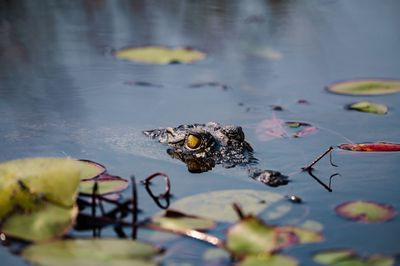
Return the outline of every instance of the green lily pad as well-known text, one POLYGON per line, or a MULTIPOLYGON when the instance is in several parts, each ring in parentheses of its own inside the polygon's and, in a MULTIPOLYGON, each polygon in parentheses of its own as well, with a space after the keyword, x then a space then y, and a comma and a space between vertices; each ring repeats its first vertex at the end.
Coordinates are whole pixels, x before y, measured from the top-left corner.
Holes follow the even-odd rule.
POLYGON ((387 106, 369 101, 359 101, 346 106, 346 108, 350 110, 354 110, 362 112, 372 113, 382 115, 387 114, 388 110, 387 106))
POLYGON ((332 250, 324 251, 316 253, 313 257, 314 261, 320 264, 331 265, 333 265, 338 262, 355 256, 355 252, 349 249, 338 249, 336 250, 332 250))
POLYGON ((226 248, 234 255, 240 257, 251 255, 264 254, 268 254, 294 244, 297 243, 297 238, 293 233, 276 230, 275 226, 265 224, 259 219, 253 216, 248 216, 228 228, 227 235, 226 248))
POLYGON ((23 209, 32 209, 27 206, 34 204, 34 201, 42 198, 59 205, 66 207, 70 207, 74 205, 80 178, 82 164, 78 161, 70 159, 56 158, 29 158, 24 159, 9 161, 0 164, 0 218, 4 217, 17 206, 23 209))
POLYGON ((62 235, 68 230, 75 220, 77 213, 77 209, 75 203, 82 172, 83 166, 82 162, 67 158, 29 158, 24 159, 9 161, 0 164, 0 210, 1 230, 7 235, 31 241, 39 241, 51 239, 62 235))
POLYGON ((157 265, 150 260, 155 256, 161 253, 160 249, 149 244, 137 241, 113 239, 79 239, 75 240, 70 240, 58 241, 32 245, 22 251, 22 255, 25 259, 32 263, 43 266, 64 266, 108 265, 115 265, 119 266, 132 265, 157 265))
POLYGON ((119 50, 114 53, 115 56, 120 59, 124 59, 140 63, 158 64, 183 63, 190 63, 195 61, 200 60, 205 58, 205 53, 189 48, 172 48, 157 46, 148 46, 146 47, 127 48, 119 50))
POLYGON ((339 94, 352 95, 380 95, 400 92, 400 80, 380 79, 365 79, 361 80, 354 80, 336 83, 328 86, 327 89, 330 92, 339 94))
POLYGON ((236 265, 241 266, 258 266, 262 265, 275 266, 295 266, 299 265, 298 261, 292 257, 280 255, 258 255, 254 256, 248 256, 243 260, 239 263, 236 265))
POLYGON ((173 210, 169 209, 161 216, 156 216, 151 219, 152 223, 153 223, 163 228, 173 230, 191 230, 189 229, 198 230, 205 230, 210 229, 215 227, 215 222, 209 219, 203 218, 197 216, 189 215, 173 210))
POLYGON ((102 165, 96 162, 95 162, 88 160, 79 160, 79 161, 82 165, 81 176, 81 180, 86 180, 96 178, 106 173, 106 168, 102 165))
POLYGON ((98 178, 89 180, 85 180, 81 181, 79 188, 80 193, 92 194, 94 185, 97 181, 98 187, 98 189, 97 194, 102 195, 112 194, 115 193, 120 192, 124 190, 128 187, 129 184, 127 180, 117 176, 103 175, 102 175, 98 178))
POLYGON ((367 223, 383 222, 391 219, 395 216, 396 212, 394 208, 389 205, 385 205, 369 201, 358 200, 358 201, 345 202, 345 203, 338 205, 335 209, 336 213, 340 216, 352 220, 367 223))
POLYGON ((66 208, 47 203, 41 203, 34 212, 22 213, 17 212, 4 221, 0 230, 7 236, 11 236, 17 238, 36 242, 49 240, 64 235, 69 230, 73 223, 78 212, 78 207, 66 208))
POLYGON ((394 258, 386 256, 380 255, 374 255, 367 257, 363 258, 357 255, 354 251, 347 249, 339 249, 337 250, 331 250, 323 251, 316 253, 313 257, 314 261, 320 264, 332 266, 393 266, 395 261, 394 258))
MULTIPOLYGON (((170 207, 175 210, 177 210, 187 214, 196 215, 216 221, 227 222, 234 222, 238 220, 238 216, 231 206, 234 201, 245 207, 247 212, 256 215, 260 213, 272 204, 285 198, 280 194, 267 191, 249 190, 241 189, 243 190, 226 190, 203 193, 187 197, 174 202, 170 207)), ((282 216, 291 209, 287 208, 285 211, 279 214, 282 216)))

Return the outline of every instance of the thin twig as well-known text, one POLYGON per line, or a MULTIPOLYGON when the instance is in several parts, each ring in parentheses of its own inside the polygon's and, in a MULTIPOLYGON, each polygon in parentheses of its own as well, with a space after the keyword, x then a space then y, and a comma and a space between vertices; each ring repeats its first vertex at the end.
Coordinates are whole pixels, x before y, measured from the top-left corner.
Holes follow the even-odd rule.
POLYGON ((132 231, 131 235, 132 239, 136 239, 137 235, 137 225, 136 227, 138 211, 137 209, 138 207, 138 201, 136 183, 135 178, 132 174, 131 178, 132 188, 132 200, 131 198, 133 208, 132 215, 132 231))
MULTIPOLYGON (((313 166, 325 156, 327 156, 325 155, 329 153, 335 148, 331 146, 331 147, 328 148, 324 153, 320 155, 312 162, 307 166, 303 167, 302 169, 303 171, 307 171, 311 170, 313 166)), ((337 166, 332 163, 332 159, 330 159, 331 165, 335 166, 337 166)))
POLYGON ((169 207, 170 201, 169 203, 170 195, 170 181, 169 176, 164 173, 160 172, 158 172, 149 176, 142 181, 142 182, 145 186, 146 190, 150 196, 156 204, 158 206, 163 209, 167 209, 169 207), (165 181, 165 187, 164 192, 156 196, 154 194, 150 187, 151 180, 158 176, 163 176, 165 181), (165 206, 161 203, 161 199, 165 199, 165 206))
MULTIPOLYGON (((92 198, 91 213, 92 217, 96 217, 96 196, 98 188, 98 184, 95 180, 95 182, 92 189, 92 198)), ((93 227, 93 237, 95 238, 97 236, 96 231, 97 227, 93 227)))
POLYGON ((245 216, 241 207, 239 203, 235 202, 232 205, 233 208, 238 216, 241 220, 245 218, 247 216, 245 216))
POLYGON ((321 185, 327 190, 330 192, 332 192, 332 189, 324 183, 312 173, 312 168, 309 168, 311 169, 307 169, 309 170, 307 171, 310 176, 312 177, 321 185))
POLYGON ((177 234, 183 235, 199 240, 203 241, 217 247, 224 248, 225 246, 223 241, 217 237, 203 232, 191 229, 183 229, 183 230, 168 228, 164 228, 152 223, 147 223, 142 225, 142 227, 143 227, 154 230, 159 231, 177 234))

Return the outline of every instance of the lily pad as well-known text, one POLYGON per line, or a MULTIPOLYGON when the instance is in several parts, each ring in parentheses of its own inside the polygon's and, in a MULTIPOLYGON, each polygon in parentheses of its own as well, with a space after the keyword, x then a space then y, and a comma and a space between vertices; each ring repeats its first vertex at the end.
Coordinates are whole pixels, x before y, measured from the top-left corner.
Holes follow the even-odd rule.
POLYGON ((364 152, 393 152, 400 151, 400 144, 396 143, 378 142, 374 142, 376 143, 362 143, 356 144, 358 143, 352 144, 341 144, 339 147, 340 149, 353 151, 364 152))
MULTIPOLYGON (((226 190, 203 193, 187 197, 174 202, 170 207, 175 210, 183 212, 187 214, 196 215, 216 221, 227 222, 233 222, 238 220, 238 216, 231 206, 234 201, 246 207, 246 211, 255 215, 260 213, 272 204, 284 198, 281 194, 266 191, 250 190, 243 189, 241 190, 226 190)), ((282 216, 291 209, 289 207, 285 212, 279 214, 282 216)))
POLYGON ((79 160, 83 166, 81 172, 81 180, 86 180, 96 178, 106 173, 106 168, 102 165, 96 162, 88 160, 79 160))
POLYGON ((372 113, 382 115, 387 114, 388 110, 387 106, 369 101, 360 101, 348 105, 348 106, 345 107, 350 110, 354 110, 362 112, 372 113))
POLYGON ((23 209, 28 204, 32 203, 34 198, 38 199, 43 198, 56 204, 67 207, 73 206, 77 193, 82 168, 82 164, 78 161, 72 159, 54 158, 29 158, 24 159, 9 161, 0 164, 0 218, 4 217, 17 206, 23 209))
POLYGON ((248 256, 243 260, 239 263, 236 265, 241 266, 257 266, 261 265, 276 266, 295 266, 299 265, 298 261, 292 257, 280 255, 258 255, 254 256, 248 256))
POLYGON ((333 265, 336 263, 355 256, 355 252, 349 249, 336 249, 338 250, 333 250, 323 251, 316 253, 313 257, 314 261, 321 264, 329 265, 333 265))
POLYGON ((35 242, 49 240, 64 235, 69 230, 73 223, 78 212, 78 208, 76 207, 69 208, 59 207, 59 206, 47 203, 41 203, 38 209, 31 213, 16 213, 14 214, 4 221, 1 228, 2 232, 8 236, 35 242))
POLYGON ((357 200, 359 201, 354 201, 346 202, 337 206, 335 209, 336 213, 340 216, 352 220, 367 223, 372 223, 383 222, 391 219, 395 216, 396 212, 394 208, 389 205, 385 205, 369 201, 357 200))
POLYGON ((328 86, 327 89, 330 92, 339 94, 352 95, 361 95, 359 96, 368 95, 380 95, 400 92, 400 80, 380 79, 363 79, 361 80, 354 80, 336 83, 328 86))
POLYGON ((127 48, 119 50, 114 53, 115 56, 120 59, 124 59, 140 63, 158 64, 163 65, 163 64, 180 63, 190 63, 195 61, 200 60, 205 58, 205 53, 189 48, 172 48, 157 46, 148 46, 146 47, 141 47, 127 48))
POLYGON ((150 260, 155 256, 161 253, 160 249, 149 244, 137 241, 113 239, 79 239, 75 240, 66 240, 32 245, 22 251, 22 256, 29 262, 43 266, 50 266, 57 265, 62 266, 99 265, 119 265, 123 266, 128 265, 157 265, 150 260))
POLYGON ((169 209, 161 216, 156 216, 151 219, 152 223, 153 223, 161 227, 166 229, 177 230, 191 230, 189 229, 198 230, 205 230, 210 229, 215 227, 215 222, 209 219, 203 218, 196 216, 191 215, 187 215, 178 211, 173 210, 169 209))
POLYGON ((227 236, 226 247, 232 254, 239 257, 251 255, 264 254, 268 254, 293 244, 297 243, 297 239, 295 235, 287 232, 276 230, 275 226, 265 224, 259 219, 253 216, 247 216, 229 228, 227 232, 227 236))
POLYGON ((89 180, 85 180, 81 181, 80 185, 79 190, 82 193, 91 194, 93 191, 93 187, 96 181, 98 185, 98 189, 97 194, 102 195, 111 194, 123 191, 127 188, 129 184, 127 180, 117 176, 106 175, 102 175, 98 178, 89 180))
POLYGON ((334 266, 393 266, 395 261, 394 258, 386 256, 380 255, 375 255, 369 256, 364 258, 357 255, 354 251, 347 249, 339 249, 337 250, 331 250, 323 251, 316 253, 313 257, 314 261, 320 264, 334 266))
POLYGON ((68 230, 75 220, 77 213, 77 209, 75 205, 78 189, 84 166, 82 162, 67 158, 29 158, 24 159, 9 161, 0 164, 0 210, 1 230, 7 235, 31 241, 39 241, 51 239, 62 235, 68 230))

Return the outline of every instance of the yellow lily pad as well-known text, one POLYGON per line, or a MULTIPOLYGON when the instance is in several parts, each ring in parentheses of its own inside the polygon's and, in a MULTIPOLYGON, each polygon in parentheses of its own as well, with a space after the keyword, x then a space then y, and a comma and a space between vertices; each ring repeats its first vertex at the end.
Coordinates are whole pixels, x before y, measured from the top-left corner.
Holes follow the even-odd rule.
POLYGON ((353 80, 342 82, 336 83, 328 86, 327 89, 330 92, 339 94, 352 95, 360 95, 358 96, 367 95, 379 95, 395 93, 400 92, 400 80, 382 79, 362 79, 360 80, 353 80))
POLYGON ((148 46, 146 47, 139 47, 127 48, 116 51, 114 54, 117 58, 122 59, 128 60, 140 63, 157 64, 162 64, 160 65, 175 63, 190 63, 199 60, 204 59, 206 55, 202 52, 193 49, 180 47, 176 48, 171 48, 159 46, 148 46))
POLYGON ((358 201, 354 201, 346 202, 337 206, 335 209, 336 213, 342 217, 352 220, 361 222, 366 223, 374 223, 383 222, 392 219, 396 214, 395 208, 390 205, 386 205, 370 201, 356 200, 358 201))
POLYGON ((350 110, 355 110, 360 112, 364 112, 377 114, 382 115, 387 114, 388 110, 387 106, 369 101, 360 101, 348 105, 348 106, 345 107, 350 110))

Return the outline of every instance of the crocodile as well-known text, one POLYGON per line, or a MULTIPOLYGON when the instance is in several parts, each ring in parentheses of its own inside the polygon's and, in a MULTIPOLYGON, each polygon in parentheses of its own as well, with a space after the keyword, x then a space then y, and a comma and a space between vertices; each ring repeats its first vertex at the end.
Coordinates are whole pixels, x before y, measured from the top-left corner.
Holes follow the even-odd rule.
POLYGON ((200 173, 208 171, 212 169, 217 165, 221 165, 225 168, 230 168, 239 166, 247 169, 249 177, 270 186, 276 186, 285 185, 289 182, 288 177, 277 171, 269 170, 263 170, 256 167, 258 161, 254 156, 254 151, 251 145, 245 139, 245 134, 240 126, 230 125, 224 125, 214 122, 210 122, 203 124, 197 124, 181 125, 174 127, 161 128, 143 131, 144 134, 152 139, 158 140, 158 142, 168 145, 167 153, 173 158, 177 159, 185 163, 189 172, 194 173, 200 173))

